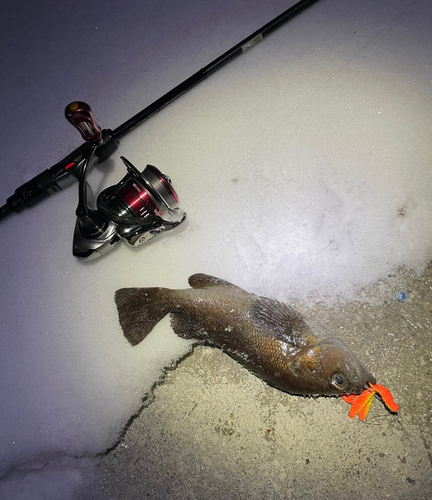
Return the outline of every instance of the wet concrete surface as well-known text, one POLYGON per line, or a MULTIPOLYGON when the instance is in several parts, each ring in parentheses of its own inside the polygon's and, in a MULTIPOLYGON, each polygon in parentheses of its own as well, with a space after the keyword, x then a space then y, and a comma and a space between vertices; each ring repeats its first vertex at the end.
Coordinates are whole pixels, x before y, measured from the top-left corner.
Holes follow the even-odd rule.
POLYGON ((432 495, 431 413, 432 305, 432 264, 421 278, 401 270, 360 293, 358 302, 346 304, 341 300, 330 309, 326 304, 317 304, 310 310, 303 310, 345 341, 375 375, 379 383, 389 388, 401 409, 396 415, 389 412, 378 398, 374 399, 369 415, 363 422, 348 417, 349 405, 340 398, 311 398, 288 395, 268 386, 218 349, 198 347, 172 370, 168 371, 114 447, 99 462, 95 499, 116 499, 309 499, 357 500, 362 499, 430 499, 432 495), (395 298, 400 289, 406 293, 406 302, 400 302, 395 298))

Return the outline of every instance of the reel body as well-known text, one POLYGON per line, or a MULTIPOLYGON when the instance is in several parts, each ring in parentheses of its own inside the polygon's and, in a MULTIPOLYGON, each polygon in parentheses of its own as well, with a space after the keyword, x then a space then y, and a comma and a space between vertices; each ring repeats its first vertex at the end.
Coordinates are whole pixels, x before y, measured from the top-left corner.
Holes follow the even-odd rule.
POLYGON ((172 186, 171 179, 154 166, 148 164, 141 173, 126 158, 121 157, 128 170, 128 174, 115 186, 108 188, 100 193, 97 200, 98 210, 117 224, 117 232, 129 245, 138 246, 152 238, 163 231, 172 229, 181 223, 186 217, 185 212, 179 208, 177 194, 172 186))
MULTIPOLYGON (((87 155, 75 166, 79 184, 79 199, 76 211, 77 218, 73 242, 73 255, 82 260, 92 260, 103 255, 113 248, 116 243, 122 239, 132 246, 138 246, 166 230, 172 229, 178 225, 186 218, 186 214, 178 206, 178 196, 171 184, 171 180, 154 166, 148 165, 141 173, 126 157, 121 157, 128 171, 126 175, 117 185, 109 187, 100 193, 97 199, 96 208, 88 208, 93 205, 86 180, 87 169, 97 155, 98 148, 105 145, 107 134, 98 125, 88 104, 79 100, 69 104, 65 110, 65 117, 80 133, 85 141, 90 145, 87 155)), ((112 132, 108 134, 113 143, 118 143, 117 136, 112 132)))
POLYGON ((119 183, 102 191, 97 198, 96 210, 90 210, 92 222, 87 224, 78 216, 75 228, 73 243, 73 255, 81 260, 93 260, 103 255, 113 248, 118 241, 122 240, 134 247, 139 246, 165 231, 173 229, 186 219, 186 213, 178 207, 178 197, 172 185, 170 178, 154 166, 148 164, 141 173, 126 157, 120 157, 127 167, 128 172, 119 183))

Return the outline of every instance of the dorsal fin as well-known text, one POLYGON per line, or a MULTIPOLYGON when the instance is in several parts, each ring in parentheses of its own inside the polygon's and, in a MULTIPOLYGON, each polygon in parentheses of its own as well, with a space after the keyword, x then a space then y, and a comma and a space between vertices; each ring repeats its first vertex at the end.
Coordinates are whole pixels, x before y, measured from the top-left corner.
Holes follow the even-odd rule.
POLYGON ((263 297, 259 297, 251 303, 250 318, 257 326, 263 327, 260 332, 268 332, 268 335, 278 340, 289 343, 297 347, 306 346, 308 341, 307 336, 308 327, 303 317, 297 312, 289 306, 274 299, 263 297))
POLYGON ((240 291, 244 293, 248 293, 242 289, 222 279, 212 276, 201 273, 197 273, 189 277, 188 282, 191 287, 195 289, 205 289, 211 287, 219 286, 224 287, 228 287, 234 290, 240 291))

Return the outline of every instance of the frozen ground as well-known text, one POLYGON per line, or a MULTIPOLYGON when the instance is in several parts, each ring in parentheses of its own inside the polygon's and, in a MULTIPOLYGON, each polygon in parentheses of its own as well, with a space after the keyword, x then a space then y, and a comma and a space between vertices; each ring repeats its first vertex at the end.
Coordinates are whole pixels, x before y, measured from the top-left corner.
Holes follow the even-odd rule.
MULTIPOLYGON (((171 177, 189 218, 183 226, 136 250, 122 245, 99 261, 85 264, 72 259, 71 250, 78 187, 74 186, 0 223, 2 349, 0 353, 0 499, 143 498, 272 498, 430 498, 431 306, 432 195, 431 96, 432 87, 432 3, 428 0, 321 0, 256 47, 208 79, 125 138, 113 158, 89 174, 94 190, 117 183, 125 173, 118 157, 123 154, 140 167, 152 162, 171 177), (270 389, 220 352, 202 347, 187 358, 151 393, 164 371, 189 353, 189 345, 175 336, 165 320, 138 348, 131 348, 122 337, 113 302, 115 289, 125 286, 185 287, 189 274, 202 271, 230 280, 250 291, 298 304, 348 342, 381 383, 390 387, 402 409, 395 418, 374 402, 370 419, 362 424, 347 417, 348 406, 340 400, 295 398, 270 389), (399 288, 408 294, 405 304, 394 300, 399 288)), ((280 0, 158 2, 154 1, 107 2, 43 1, 31 3, 18 0, 3 7, 0 21, 1 93, 0 205, 24 182, 60 159, 82 140, 62 116, 66 103, 79 99, 89 102, 102 127, 114 128, 294 3, 280 0)))

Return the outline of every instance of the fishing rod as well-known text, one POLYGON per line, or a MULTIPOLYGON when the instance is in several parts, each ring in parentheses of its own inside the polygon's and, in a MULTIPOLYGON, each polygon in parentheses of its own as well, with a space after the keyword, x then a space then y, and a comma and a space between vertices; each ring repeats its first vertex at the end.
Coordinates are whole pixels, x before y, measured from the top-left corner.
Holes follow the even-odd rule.
POLYGON ((121 239, 132 245, 137 246, 165 230, 174 228, 185 219, 186 214, 178 208, 178 198, 169 178, 153 166, 147 165, 143 172, 139 172, 127 159, 121 157, 129 173, 117 185, 107 189, 98 196, 96 209, 89 209, 86 179, 88 167, 95 162, 102 163, 114 153, 123 137, 189 90, 210 76, 231 61, 249 50, 278 28, 319 0, 301 0, 162 96, 113 130, 100 128, 95 119, 89 105, 80 101, 70 103, 65 110, 65 117, 80 133, 85 142, 60 161, 17 188, 15 192, 0 209, 0 222, 13 212, 17 213, 36 204, 46 197, 63 189, 77 180, 79 181, 79 199, 73 249, 73 254, 81 259, 88 260, 102 255, 121 239))

